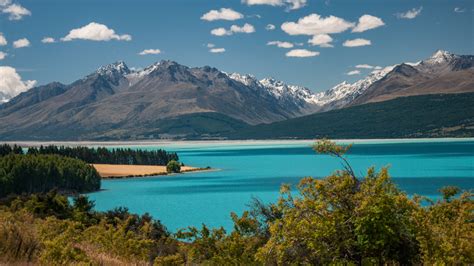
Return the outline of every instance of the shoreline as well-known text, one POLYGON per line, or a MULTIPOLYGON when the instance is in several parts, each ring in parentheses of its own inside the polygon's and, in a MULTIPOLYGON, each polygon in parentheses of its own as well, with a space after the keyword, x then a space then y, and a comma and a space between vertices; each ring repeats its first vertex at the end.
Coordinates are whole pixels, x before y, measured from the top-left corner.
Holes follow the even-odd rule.
MULTIPOLYGON (((34 147, 42 145, 54 145, 77 146, 82 146, 86 145, 95 146, 139 146, 160 145, 169 146, 192 145, 217 145, 221 144, 236 145, 280 144, 291 143, 291 144, 304 143, 312 143, 318 139, 269 139, 261 140, 257 139, 239 140, 172 140, 158 139, 156 140, 141 140, 119 141, 60 141, 62 140, 54 141, 49 140, 45 141, 29 141, 25 140, 13 141, 0 141, 0 143, 15 144, 22 146, 30 146, 34 147)), ((354 139, 331 139, 334 141, 340 143, 382 143, 405 143, 428 142, 451 142, 474 141, 474 137, 468 137, 464 138, 394 138, 354 139)))
POLYGON ((168 173, 166 170, 166 166, 148 165, 134 165, 112 164, 91 164, 96 170, 98 172, 102 179, 116 179, 131 178, 153 176, 161 176, 193 172, 198 172, 211 171, 216 170, 209 167, 200 167, 182 166, 180 173, 168 173))

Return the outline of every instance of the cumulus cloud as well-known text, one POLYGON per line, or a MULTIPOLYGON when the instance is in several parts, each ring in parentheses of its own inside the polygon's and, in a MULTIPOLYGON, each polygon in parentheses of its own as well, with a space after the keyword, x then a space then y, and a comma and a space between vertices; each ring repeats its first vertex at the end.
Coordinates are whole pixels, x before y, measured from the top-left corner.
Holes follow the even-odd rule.
POLYGON ((421 12, 423 7, 422 6, 418 8, 414 8, 405 12, 403 12, 395 14, 399 19, 413 19, 417 17, 421 12))
POLYGON ((312 57, 317 56, 321 53, 314 51, 312 51, 304 49, 293 49, 286 53, 286 56, 289 57, 312 57))
POLYGON ((330 43, 333 41, 333 38, 327 34, 318 34, 314 36, 307 42, 314 46, 327 47, 332 47, 334 46, 330 43))
POLYGON ((383 68, 380 66, 375 66, 374 69, 376 70, 380 70, 383 68))
POLYGON ((105 41, 116 40, 131 41, 132 37, 129 34, 117 35, 114 30, 109 28, 105 25, 94 22, 92 22, 80 28, 73 29, 64 37, 60 39, 63 41, 71 41, 77 39, 97 41, 105 41))
POLYGON ((349 22, 341 18, 333 16, 326 17, 322 17, 317 14, 311 14, 301 18, 296 22, 285 22, 281 25, 281 29, 287 33, 291 35, 309 35, 328 34, 339 33, 345 31, 350 28, 354 27, 354 23, 349 22))
POLYGON ((210 21, 221 20, 227 20, 231 21, 240 19, 244 17, 242 14, 229 8, 222 8, 219 10, 211 10, 203 15, 201 17, 202 20, 210 21))
POLYGON ((385 23, 379 18, 371 15, 365 14, 359 18, 358 24, 352 30, 352 32, 362 32, 379 27, 385 25, 385 23))
POLYGON ((231 29, 226 29, 222 27, 211 30, 211 34, 217 36, 227 36, 232 35, 235 33, 251 33, 255 32, 255 29, 253 25, 246 23, 243 26, 233 25, 229 28, 231 29))
POLYGON ((272 45, 276 46, 280 48, 293 48, 294 46, 294 44, 289 42, 281 41, 271 41, 266 44, 268 45, 272 45))
POLYGON ((373 69, 374 67, 374 66, 366 64, 360 64, 355 66, 356 68, 365 69, 373 69))
POLYGON ((261 5, 282 6, 286 6, 288 10, 293 10, 301 8, 305 6, 307 1, 308 0, 242 0, 243 3, 249 5, 261 5))
POLYGON ((0 51, 0 60, 3 60, 7 55, 8 54, 0 51))
POLYGON ((7 45, 8 42, 7 41, 2 32, 0 32, 0 46, 3 46, 7 45))
POLYGON ((209 51, 212 53, 224 53, 226 51, 225 48, 211 48, 209 51))
POLYGON ((350 71, 347 73, 346 74, 351 76, 352 75, 359 75, 361 72, 358 70, 352 70, 354 71, 350 71))
POLYGON ((161 52, 161 50, 159 49, 146 49, 142 51, 138 54, 141 55, 151 55, 149 54, 153 55, 160 54, 161 52))
POLYGON ((20 48, 29 47, 30 45, 30 43, 28 39, 26 38, 21 38, 23 39, 19 39, 13 42, 13 47, 16 48, 20 48))
POLYGON ((9 15, 9 20, 20 20, 25 16, 29 16, 32 14, 29 10, 18 4, 10 4, 10 1, 7 1, 3 0, 0 4, 1 7, 2 5, 1 12, 9 15))
POLYGON ((265 28, 267 30, 271 31, 276 29, 276 26, 272 24, 267 24, 265 28))
POLYGON ((50 37, 45 37, 40 41, 43 43, 55 43, 56 41, 54 38, 50 37))
POLYGON ((0 75, 3 79, 0 79, 0 92, 6 95, 11 98, 16 96, 22 92, 26 91, 30 89, 35 86, 36 82, 35 80, 29 80, 23 81, 18 73, 17 73, 15 68, 7 66, 0 66, 0 75))
POLYGON ((466 9, 458 7, 455 7, 454 10, 454 12, 458 13, 462 13, 466 11, 466 9))
POLYGON ((358 38, 356 39, 344 41, 343 46, 348 47, 353 47, 366 46, 371 45, 371 41, 366 39, 358 38))

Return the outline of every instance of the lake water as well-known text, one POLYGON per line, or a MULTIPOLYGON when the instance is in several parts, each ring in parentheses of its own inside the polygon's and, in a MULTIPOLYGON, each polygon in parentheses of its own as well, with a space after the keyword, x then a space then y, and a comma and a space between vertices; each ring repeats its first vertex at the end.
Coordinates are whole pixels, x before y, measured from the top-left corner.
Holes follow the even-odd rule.
MULTIPOLYGON (((97 210, 107 210, 120 206, 128 207, 132 213, 149 213, 161 221, 172 231, 192 225, 199 226, 203 223, 212 227, 223 226, 227 229, 231 229, 230 211, 240 213, 245 210, 252 197, 257 197, 266 202, 277 201, 279 188, 282 183, 296 184, 300 178, 308 176, 321 178, 328 175, 341 166, 337 160, 328 156, 316 155, 311 148, 312 141, 294 141, 274 142, 202 142, 131 145, 144 149, 164 148, 170 151, 176 151, 183 162, 188 165, 202 167, 210 166, 221 170, 212 172, 190 173, 177 175, 115 180, 103 180, 102 185, 103 191, 89 194, 90 198, 95 200, 97 210)), ((435 199, 439 197, 438 189, 447 185, 455 185, 467 190, 474 188, 474 139, 463 140, 421 140, 379 141, 345 141, 355 143, 348 158, 358 175, 362 176, 370 166, 381 167, 390 165, 390 174, 401 189, 411 195, 416 194, 427 196, 435 199)))

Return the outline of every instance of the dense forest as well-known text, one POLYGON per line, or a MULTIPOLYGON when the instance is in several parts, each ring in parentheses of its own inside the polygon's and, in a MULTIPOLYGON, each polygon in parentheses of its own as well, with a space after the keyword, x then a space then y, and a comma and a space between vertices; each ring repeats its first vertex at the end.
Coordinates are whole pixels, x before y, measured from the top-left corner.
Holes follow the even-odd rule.
POLYGON ((474 93, 461 93, 459 94, 445 94, 404 97, 382 102, 372 103, 319 113, 269 124, 262 124, 244 128, 224 135, 230 139, 306 139, 323 138, 342 139, 346 138, 353 139, 383 138, 464 137, 474 137, 474 93))
POLYGON ((11 154, 0 157, 0 198, 12 194, 47 192, 56 188, 62 191, 73 192, 90 192, 100 189, 101 180, 99 175, 93 167, 80 160, 56 155, 41 155, 29 154, 25 155, 15 154, 11 154))
MULTIPOLYGON (((161 149, 148 151, 146 150, 138 150, 118 148, 112 149, 108 149, 104 147, 92 148, 80 146, 76 147, 72 147, 49 145, 50 146, 31 147, 27 149, 27 154, 55 154, 82 160, 87 163, 108 164, 119 164, 142 165, 166 165, 170 160, 179 161, 179 156, 175 153, 170 153, 161 149)), ((23 154, 22 148, 16 145, 12 146, 6 144, 0 145, 0 156, 5 155, 10 153, 23 154)))
POLYGON ((94 211, 94 204, 83 196, 76 197, 73 202, 56 192, 7 198, 0 202, 0 263, 78 264, 109 265, 127 264, 142 265, 148 264, 163 265, 395 265, 465 265, 474 263, 474 193, 461 191, 453 186, 441 189, 442 199, 434 202, 422 197, 411 198, 397 188, 390 178, 387 169, 376 172, 372 167, 364 177, 355 175, 345 155, 351 146, 344 147, 323 139, 313 147, 316 152, 333 156, 341 160, 344 168, 323 179, 306 178, 301 180, 295 191, 286 186, 282 186, 280 199, 275 203, 265 204, 255 198, 249 210, 239 215, 230 213, 235 228, 229 233, 222 228, 211 229, 204 225, 200 228, 190 227, 172 234, 158 221, 146 214, 140 216, 129 213, 124 207, 104 212, 94 211))

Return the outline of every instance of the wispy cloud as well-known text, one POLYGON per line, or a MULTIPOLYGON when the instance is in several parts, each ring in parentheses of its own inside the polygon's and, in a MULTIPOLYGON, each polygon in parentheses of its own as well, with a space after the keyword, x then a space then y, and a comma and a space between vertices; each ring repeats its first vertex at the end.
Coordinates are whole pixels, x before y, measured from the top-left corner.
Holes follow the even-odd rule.
POLYGON ((283 41, 271 41, 267 43, 267 45, 271 45, 276 46, 280 48, 293 48, 294 46, 294 44, 289 42, 283 41))
POLYGON ((306 4, 307 0, 242 0, 242 3, 249 5, 261 5, 282 6, 286 6, 287 10, 295 10, 304 7, 306 4))
POLYGON ((55 43, 56 41, 54 38, 50 37, 45 37, 40 41, 43 43, 55 43))
POLYGON ((348 73, 345 73, 350 76, 353 75, 359 75, 362 73, 358 70, 351 70, 353 71, 349 71, 348 73))
POLYGON ((159 49, 146 49, 142 51, 138 54, 141 55, 156 55, 161 53, 161 50, 159 49))
POLYGON ((465 8, 457 7, 455 7, 454 10, 454 12, 459 13, 463 13, 467 10, 465 8))
POLYGON ((421 5, 419 8, 414 8, 407 11, 406 12, 396 13, 397 18, 402 19, 413 19, 420 15, 423 8, 421 5))
POLYGON ((226 51, 225 48, 211 48, 209 51, 212 53, 224 53, 226 51))
POLYGON ((266 30, 271 31, 276 29, 276 26, 272 24, 267 24, 265 28, 266 30))
POLYGON ((374 67, 374 66, 366 64, 359 64, 355 66, 356 68, 365 69, 373 69, 374 67))

